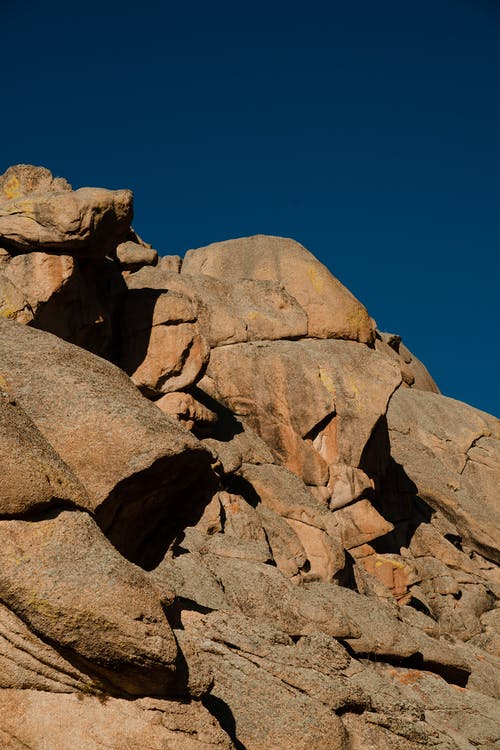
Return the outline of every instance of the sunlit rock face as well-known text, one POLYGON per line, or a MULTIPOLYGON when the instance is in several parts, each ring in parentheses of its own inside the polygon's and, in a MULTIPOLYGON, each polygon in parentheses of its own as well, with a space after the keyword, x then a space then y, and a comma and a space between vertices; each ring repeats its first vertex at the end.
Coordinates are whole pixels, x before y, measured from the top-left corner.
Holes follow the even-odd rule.
POLYGON ((72 187, 43 168, 19 164, 0 176, 0 735, 4 748, 55 749, 295 750, 453 750, 498 748, 500 679, 499 550, 500 426, 496 418, 441 395, 430 374, 395 334, 381 333, 365 308, 310 252, 293 240, 260 235, 189 250, 184 260, 157 252, 133 232, 131 192, 72 187))

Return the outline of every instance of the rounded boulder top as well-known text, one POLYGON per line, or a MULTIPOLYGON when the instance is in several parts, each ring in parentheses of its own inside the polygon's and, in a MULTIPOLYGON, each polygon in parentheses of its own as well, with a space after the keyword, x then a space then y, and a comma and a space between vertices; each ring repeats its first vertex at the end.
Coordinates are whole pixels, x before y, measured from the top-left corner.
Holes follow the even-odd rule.
POLYGON ((32 193, 39 192, 54 192, 71 191, 72 187, 65 178, 58 177, 54 177, 51 171, 44 167, 22 164, 9 167, 4 174, 0 176, 0 201, 7 201, 24 197, 32 193))
POLYGON ((353 340, 369 344, 373 343, 375 332, 375 323, 365 308, 340 281, 335 278, 326 267, 305 248, 292 239, 263 235, 225 241, 188 251, 183 262, 182 273, 191 274, 202 274, 228 280, 244 279, 275 280, 282 284, 286 291, 296 299, 308 315, 308 336, 315 338, 335 338, 353 340))

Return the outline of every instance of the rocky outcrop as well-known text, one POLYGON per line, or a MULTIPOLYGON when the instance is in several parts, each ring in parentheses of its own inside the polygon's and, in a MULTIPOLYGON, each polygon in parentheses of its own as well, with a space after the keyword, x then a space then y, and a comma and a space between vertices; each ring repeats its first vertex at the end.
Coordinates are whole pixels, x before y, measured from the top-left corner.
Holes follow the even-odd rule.
POLYGON ((71 191, 72 187, 64 178, 58 177, 54 177, 47 168, 21 164, 9 167, 3 175, 0 175, 0 198, 2 201, 11 200, 22 198, 32 193, 43 192, 42 193, 71 191))
POLYGON ((65 191, 31 192, 25 196, 0 202, 0 236, 3 245, 16 251, 27 252, 33 249, 73 253, 81 257, 94 257, 101 258, 114 249, 119 242, 127 236, 132 216, 132 195, 128 190, 116 191, 94 188, 83 188, 76 191, 65 191))
POLYGON ((366 750, 462 750, 498 748, 500 676, 499 559, 500 426, 496 418, 442 395, 426 369, 395 335, 379 332, 364 307, 304 248, 291 240, 261 236, 219 243, 178 256, 160 256, 131 229, 132 199, 130 191, 75 190, 45 169, 19 165, 0 178, 0 744, 7 749, 150 748, 265 750, 366 750))
POLYGON ((259 235, 252 237, 219 243, 187 252, 181 270, 182 274, 201 274, 234 281, 244 279, 277 281, 299 304, 308 316, 308 336, 318 338, 339 338, 371 343, 374 337, 375 325, 362 304, 304 247, 290 239, 259 235))
POLYGON ((33 522, 29 520, 5 520, 0 522, 1 556, 0 590, 3 603, 26 624, 33 633, 65 650, 69 650, 75 663, 88 664, 110 692, 118 691, 133 695, 163 695, 172 692, 177 652, 176 644, 157 595, 143 571, 130 565, 119 555, 87 514, 63 510, 54 517, 48 515, 33 522))
POLYGON ((160 291, 146 287, 142 289, 132 288, 125 300, 121 324, 120 366, 130 375, 132 381, 148 396, 157 396, 187 388, 197 382, 208 361, 209 346, 200 330, 194 306, 186 295, 168 290, 160 291))
POLYGON ((158 253, 154 249, 145 247, 137 242, 127 241, 116 246, 116 255, 121 267, 125 271, 137 271, 144 266, 155 266, 158 262, 158 253))

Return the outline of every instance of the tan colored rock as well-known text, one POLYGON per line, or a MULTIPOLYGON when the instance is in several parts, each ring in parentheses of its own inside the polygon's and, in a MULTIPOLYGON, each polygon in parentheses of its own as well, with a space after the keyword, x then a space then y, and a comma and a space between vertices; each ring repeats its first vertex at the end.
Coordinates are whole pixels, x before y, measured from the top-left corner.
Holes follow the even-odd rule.
POLYGON ((331 582, 343 568, 345 563, 344 554, 340 538, 340 532, 332 514, 322 508, 300 480, 293 474, 282 467, 272 466, 254 466, 244 464, 239 472, 246 482, 250 484, 261 503, 285 519, 297 536, 308 560, 307 577, 331 582))
POLYGON ((4 308, 4 316, 49 332, 107 358, 113 357, 113 341, 112 322, 118 303, 121 276, 111 261, 93 264, 79 261, 71 256, 37 252, 29 252, 12 257, 0 277, 0 290, 14 290, 14 297, 8 293, 4 308), (21 312, 13 314, 12 310, 20 308, 21 312))
POLYGON ((287 519, 288 523, 296 533, 306 554, 309 565, 305 577, 310 580, 333 581, 343 569, 345 564, 345 557, 339 539, 331 536, 322 529, 294 519, 287 519))
POLYGON ((27 324, 33 320, 33 313, 25 296, 12 282, 4 273, 0 273, 0 317, 9 320, 16 321, 20 323, 27 324))
POLYGON ((431 739, 433 730, 435 743, 441 733, 442 740, 446 737, 452 750, 473 747, 497 750, 500 725, 498 718, 498 701, 474 690, 460 688, 425 670, 410 669, 393 666, 381 666, 380 671, 387 674, 389 678, 385 683, 396 682, 406 700, 417 701, 425 707, 425 727, 431 739))
POLYGON ((83 507, 87 506, 89 502, 83 487, 36 427, 19 406, 2 391, 0 381, 0 518, 18 516, 42 509, 68 504, 83 507))
MULTIPOLYGON (((206 375, 198 386, 231 410, 240 420, 258 433, 272 449, 277 462, 282 463, 299 476, 308 484, 322 486, 329 484, 335 493, 335 464, 342 464, 340 471, 345 476, 345 465, 359 467, 364 449, 377 422, 385 412, 389 398, 401 380, 400 369, 380 354, 353 342, 308 340, 295 342, 286 341, 232 345, 217 348, 212 351, 206 375)), ((359 495, 359 486, 355 485, 352 501, 359 495)))
POLYGON ((308 251, 293 240, 262 235, 218 243, 186 252, 181 274, 203 274, 223 279, 246 279, 278 281, 308 314, 308 335, 312 337, 349 339, 371 344, 374 338, 375 325, 366 310, 344 286, 308 251))
POLYGON ((29 252, 33 250, 52 251, 84 257, 101 258, 112 252, 128 233, 132 216, 132 193, 127 190, 114 191, 97 188, 82 188, 76 191, 48 192, 36 192, 0 203, 0 243, 21 252, 29 252))
MULTIPOLYGON (((325 613, 330 609, 335 610, 340 617, 348 617, 358 630, 354 637, 348 636, 346 640, 353 651, 361 656, 370 654, 373 659, 390 660, 394 657, 401 659, 417 658, 430 669, 448 674, 454 674, 459 681, 465 681, 472 670, 468 658, 451 644, 445 640, 432 637, 411 623, 406 622, 400 607, 392 600, 380 601, 375 598, 365 596, 342 586, 333 586, 320 582, 306 584, 308 594, 315 602, 315 606, 325 613)), ((326 633, 322 624, 319 629, 326 633)))
POLYGON ((403 343, 400 344, 399 351, 400 357, 409 369, 414 380, 412 384, 412 387, 419 390, 428 391, 440 394, 439 388, 423 363, 411 353, 403 343))
MULTIPOLYGON (((363 664, 353 663, 349 669, 350 680, 371 696, 372 710, 361 715, 344 715, 343 719, 354 747, 364 750, 363 739, 370 740, 377 747, 392 747, 391 742, 399 743, 395 747, 411 748, 436 747, 452 750, 473 747, 492 748, 488 735, 498 722, 494 703, 469 686, 473 677, 472 673, 465 689, 454 682, 452 674, 440 676, 425 667, 409 667, 372 660, 363 664), (380 734, 370 736, 363 733, 367 723, 380 734), (451 722, 445 714, 453 706, 458 714, 451 722), (481 735, 478 731, 482 715, 486 721, 481 735), (458 715, 463 711, 465 715, 459 720, 458 715), (440 707, 444 710, 441 716, 440 707)), ((479 659, 475 659, 476 665, 483 662, 479 659)))
POLYGON ((241 342, 263 340, 274 340, 282 338, 298 338, 307 335, 307 316, 295 299, 276 281, 248 280, 244 279, 232 280, 214 278, 210 276, 168 273, 164 269, 164 264, 160 263, 159 267, 144 269, 128 278, 127 283, 130 289, 146 288, 165 289, 186 295, 192 300, 203 333, 211 347, 241 342))
POLYGON ((454 743, 450 738, 440 737, 438 732, 421 721, 417 721, 413 715, 408 718, 398 717, 384 713, 367 712, 361 716, 351 713, 346 713, 342 720, 349 737, 349 750, 365 750, 369 748, 384 748, 384 750, 421 750, 426 747, 438 747, 443 750, 459 750, 460 746, 454 743))
POLYGON ((2 601, 40 637, 68 650, 68 654, 114 689, 132 695, 149 694, 164 695, 174 691, 176 644, 154 589, 149 584, 145 573, 127 561, 116 551, 87 514, 64 511, 55 517, 35 522, 0 521, 1 553, 0 594, 2 601))
POLYGON ((290 523, 266 505, 260 504, 256 506, 256 511, 260 517, 272 554, 273 559, 277 567, 286 577, 299 581, 303 575, 309 571, 310 565, 306 552, 297 534, 290 523))
POLYGON ((421 523, 415 530, 412 536, 409 549, 414 557, 417 558, 426 556, 435 558, 451 568, 475 575, 481 574, 479 567, 471 557, 463 551, 460 550, 439 532, 432 523, 421 523))
POLYGON ((99 683, 74 665, 53 646, 46 643, 35 635, 21 619, 3 605, 0 605, 0 695, 9 689, 46 691, 48 693, 68 693, 76 691, 89 692, 100 692, 99 683))
POLYGON ((445 516, 456 528, 458 535, 464 539, 470 547, 490 559, 499 560, 500 514, 496 500, 500 479, 500 464, 493 458, 500 444, 500 422, 493 417, 460 402, 439 395, 405 389, 400 389, 391 400, 387 416, 390 432, 391 452, 395 461, 401 465, 422 499, 445 516))
POLYGON ((177 255, 167 255, 159 257, 158 262, 158 267, 162 272, 171 273, 180 273, 181 268, 182 264, 182 258, 177 255))
POLYGON ((155 396, 184 389, 194 384, 201 375, 209 357, 209 348, 197 325, 195 312, 189 299, 184 295, 170 292, 166 293, 148 289, 137 289, 129 292, 126 298, 121 327, 121 354, 120 365, 130 376, 133 382, 148 396, 155 396))
POLYGON ((199 301, 197 306, 200 323, 212 347, 240 342, 304 337, 307 333, 307 315, 295 300, 278 282, 241 279, 237 283, 208 277, 181 274, 180 281, 196 291, 199 301), (220 299, 224 299, 224 307, 220 303, 220 299))
POLYGON ((195 608, 200 607, 215 610, 224 608, 226 604, 224 591, 220 581, 205 563, 205 554, 192 550, 188 551, 184 545, 184 538, 178 546, 182 553, 174 557, 170 554, 166 555, 158 566, 148 574, 159 592, 172 592, 176 598, 173 604, 169 609, 169 620, 174 622, 179 620, 179 611, 183 609, 182 604, 191 606, 195 608), (172 618, 172 610, 176 612, 172 618))
MULTIPOLYGON (((271 627, 258 628, 246 619, 219 614, 214 614, 197 619, 186 617, 183 621, 190 631, 190 637, 202 644, 203 656, 209 663, 214 673, 214 685, 211 695, 206 698, 205 703, 223 723, 223 704, 229 705, 234 719, 234 737, 238 744, 250 750, 280 750, 285 747, 301 750, 311 749, 346 750, 346 736, 340 720, 333 711, 342 709, 347 704, 366 704, 366 699, 360 690, 352 690, 339 673, 338 664, 344 664, 350 659, 333 640, 315 638, 303 639, 297 647, 290 638, 271 627)), ((178 631, 182 644, 187 638, 185 631, 178 631)))
POLYGON ((359 592, 368 595, 372 594, 382 598, 393 597, 401 604, 409 604, 412 598, 410 587, 420 579, 415 567, 399 555, 391 554, 374 554, 361 557, 357 562, 354 571, 359 592))
POLYGON ((240 496, 223 491, 217 494, 224 512, 224 530, 225 534, 241 539, 245 539, 251 541, 260 542, 267 545, 266 535, 258 512, 240 496))
POLYGON ((123 699, 95 697, 84 692, 71 695, 56 695, 33 690, 1 690, 0 695, 0 712, 2 716, 0 739, 5 750, 19 750, 24 747, 33 750, 94 750, 99 747, 133 750, 164 750, 171 748, 177 750, 231 750, 235 747, 217 722, 199 702, 184 703, 145 698, 132 701, 123 699))
POLYGON ((30 252, 32 253, 18 255, 12 258, 4 274, 22 292, 35 316, 40 306, 49 301, 55 294, 59 293, 75 273, 75 262, 72 256, 66 255, 57 255, 40 252, 30 252))
POLYGON ((470 639, 470 643, 480 648, 491 655, 500 659, 500 608, 498 607, 483 614, 480 619, 482 630, 480 634, 470 639))
MULTIPOLYGON (((316 632, 346 638, 349 645, 355 652, 379 661, 396 659, 421 660, 422 668, 442 673, 461 684, 471 672, 470 659, 451 644, 426 634, 421 628, 419 618, 408 619, 406 611, 415 612, 409 608, 377 601, 344 588, 326 583, 309 583, 302 586, 287 584, 274 567, 241 560, 227 560, 211 554, 200 555, 199 561, 204 563, 219 582, 224 592, 223 610, 237 610, 254 621, 269 624, 295 636, 316 632), (341 636, 342 628, 351 630, 351 634, 341 636), (281 606, 274 606, 278 600, 281 606)), ((184 554, 179 560, 190 557, 184 554)), ((429 618, 419 615, 425 621, 429 618)))
POLYGON ((173 326, 183 323, 193 323, 197 321, 195 308, 188 296, 182 293, 158 290, 147 288, 129 290, 125 300, 125 305, 122 315, 123 338, 137 334, 142 331, 148 331, 153 327, 159 325, 168 325, 173 326))
POLYGON ((340 534, 343 544, 346 549, 350 549, 366 543, 383 536, 393 530, 393 524, 385 519, 373 506, 366 498, 335 511, 334 517, 339 526, 340 534))
POLYGON ((198 521, 194 524, 194 528, 207 535, 211 535, 222 532, 223 530, 222 507, 221 496, 227 493, 222 492, 217 492, 205 507, 201 516, 198 521))
POLYGON ((135 385, 146 395, 151 397, 189 387, 200 378, 209 356, 209 350, 204 339, 201 335, 196 324, 180 324, 175 326, 156 326, 151 329, 144 358, 136 368, 130 363, 139 360, 140 352, 143 348, 137 337, 132 337, 127 344, 126 352, 123 356, 121 362, 122 367, 130 376, 135 385))
MULTIPOLYGON (((291 635, 308 635, 319 632, 335 638, 360 637, 360 631, 355 622, 350 616, 347 605, 340 608, 336 599, 314 588, 310 590, 303 585, 297 585, 283 576, 275 566, 256 560, 216 553, 209 542, 211 538, 199 533, 187 533, 180 543, 182 553, 170 560, 166 557, 151 574, 159 591, 173 591, 177 596, 190 599, 202 606, 241 614, 257 622, 277 628, 291 635), (200 579, 199 594, 195 584, 200 579)), ((328 592, 342 587, 325 583, 328 592)))
POLYGON ((54 178, 52 174, 48 169, 38 166, 19 164, 8 168, 4 174, 0 175, 0 202, 21 198, 33 193, 44 192, 54 192, 71 191, 71 185, 63 178, 58 177, 54 178))
POLYGON ((435 382, 421 361, 417 359, 401 341, 401 337, 395 334, 384 333, 377 331, 375 342, 375 349, 400 365, 403 382, 410 387, 420 390, 432 392, 436 393, 440 393, 439 389, 435 382))
MULTIPOLYGON (((225 510, 220 502, 220 514, 218 519, 207 518, 206 511, 213 511, 212 501, 207 507, 199 522, 185 530, 181 543, 181 549, 187 549, 192 553, 203 556, 207 555, 234 560, 241 560, 259 563, 273 564, 273 560, 259 515, 254 513, 252 508, 242 500, 242 505, 246 509, 241 511, 243 518, 239 518, 235 529, 233 524, 225 517, 225 510)), ((174 556, 179 554, 179 546, 171 548, 174 556)), ((219 496, 229 493, 220 492, 219 496)))
POLYGON ((193 508, 211 492, 210 455, 195 438, 143 398, 124 373, 109 363, 48 334, 0 319, 0 373, 7 389, 86 489, 89 500, 88 509, 95 514, 101 526, 118 549, 129 558, 147 567, 157 564, 167 546, 181 499, 191 486, 193 508))
MULTIPOLYGON (((91 264, 85 260, 74 259, 74 267, 70 277, 58 288, 54 288, 54 294, 38 306, 33 325, 38 329, 46 331, 102 357, 111 360, 115 359, 116 338, 113 325, 124 291, 121 285, 121 275, 112 260, 106 259, 91 264)), ((37 253, 30 253, 23 257, 30 258, 37 253)), ((70 256, 61 256, 68 260, 70 256)))
POLYGON ((126 241, 118 245, 116 249, 116 255, 122 269, 128 271, 132 271, 137 270, 143 266, 155 266, 158 262, 158 254, 156 250, 144 247, 143 245, 130 241, 126 241))
POLYGON ((254 431, 247 427, 243 427, 236 419, 229 430, 231 436, 229 440, 225 431, 228 426, 225 422, 226 413, 218 412, 218 419, 214 431, 216 437, 204 438, 203 443, 211 452, 220 465, 220 470, 223 474, 230 475, 236 472, 243 463, 258 464, 268 464, 273 462, 273 453, 269 447, 254 431))
POLYGON ((364 308, 298 244, 277 238, 250 238, 190 252, 184 264, 174 256, 121 272, 115 245, 135 242, 134 259, 151 249, 116 214, 109 190, 102 205, 93 191, 72 193, 42 168, 16 167, 5 198, 0 177, 0 222, 28 218, 30 206, 38 211, 22 248, 0 237, 0 384, 0 746, 38 750, 85 748, 304 748, 423 750, 491 750, 497 746, 500 652, 498 544, 499 424, 494 418, 434 393, 435 382, 396 336, 377 333, 364 308), (153 403, 148 402, 118 368, 59 339, 63 338, 124 365, 153 403), (53 247, 32 244, 52 232, 53 247), (22 204, 15 218, 1 211, 22 204), (202 339, 205 355, 196 352, 195 337, 202 339), (90 213, 79 213, 83 197, 90 213), (56 215, 53 229, 42 222, 56 215))
POLYGON ((195 426, 200 430, 207 426, 215 424, 218 419, 217 414, 196 400, 191 394, 183 392, 174 392, 166 394, 154 402, 157 407, 164 413, 176 419, 187 428, 191 430, 195 426))
MULTIPOLYGON (((334 510, 342 508, 356 500, 361 499, 364 494, 371 492, 375 489, 374 480, 368 476, 363 470, 346 464, 337 463, 329 481, 328 486, 329 492, 327 496, 330 509, 334 510)), ((335 436, 332 441, 326 429, 317 439, 318 449, 321 455, 324 444, 327 451, 335 447, 335 436)), ((334 453, 332 452, 332 463, 334 460, 334 453)))
POLYGON ((12 259, 12 255, 9 251, 4 248, 0 248, 0 271, 1 273, 12 259))
POLYGON ((429 610, 434 618, 438 621, 443 631, 451 634, 456 637, 467 641, 471 638, 482 633, 483 627, 480 619, 483 614, 494 608, 496 599, 488 582, 466 573, 452 569, 432 557, 422 556, 413 561, 420 580, 419 586, 413 589, 412 593, 420 599, 424 598, 429 610))
MULTIPOLYGON (((468 641, 474 638, 477 644, 488 651, 493 646, 493 653, 500 655, 500 649, 496 649, 486 635, 483 639, 483 631, 488 629, 486 612, 495 606, 494 594, 498 595, 498 567, 490 565, 486 567, 484 560, 477 555, 467 553, 467 548, 459 549, 437 529, 433 518, 431 523, 421 524, 415 531, 412 537, 409 550, 413 557, 413 564, 418 570, 421 580, 420 584, 412 589, 412 594, 421 602, 425 601, 428 608, 443 630, 452 634, 456 637, 468 641)), ((456 542, 458 536, 447 535, 456 542)))

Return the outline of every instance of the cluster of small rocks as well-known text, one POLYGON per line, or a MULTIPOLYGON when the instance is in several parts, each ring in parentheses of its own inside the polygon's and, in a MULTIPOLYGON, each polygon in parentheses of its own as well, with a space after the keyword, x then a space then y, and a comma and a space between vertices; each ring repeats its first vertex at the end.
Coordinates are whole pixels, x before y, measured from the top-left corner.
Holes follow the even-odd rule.
POLYGON ((2 748, 42 750, 142 749, 331 750, 463 750, 500 748, 498 711, 500 688, 499 546, 500 424, 496 418, 442 395, 428 372, 395 335, 380 332, 364 306, 309 252, 293 240, 258 235, 188 251, 185 258, 159 254, 133 231, 131 191, 72 187, 43 168, 19 165, 0 176, 0 736, 2 748))

